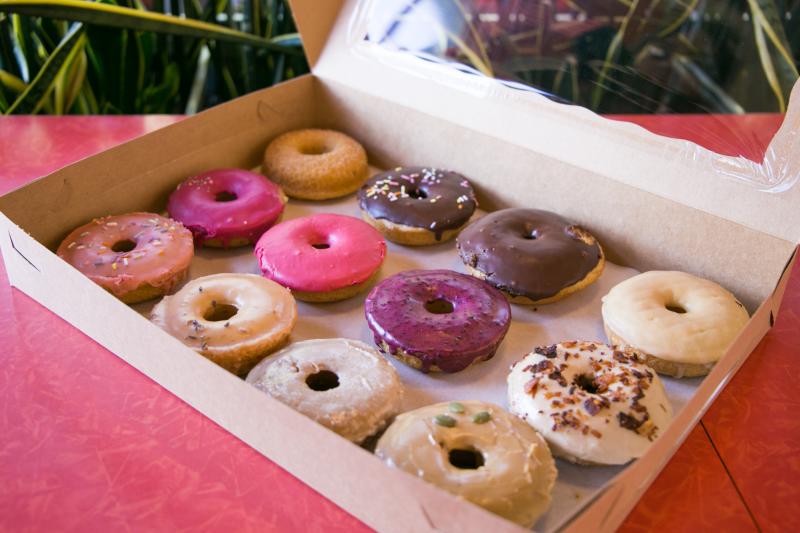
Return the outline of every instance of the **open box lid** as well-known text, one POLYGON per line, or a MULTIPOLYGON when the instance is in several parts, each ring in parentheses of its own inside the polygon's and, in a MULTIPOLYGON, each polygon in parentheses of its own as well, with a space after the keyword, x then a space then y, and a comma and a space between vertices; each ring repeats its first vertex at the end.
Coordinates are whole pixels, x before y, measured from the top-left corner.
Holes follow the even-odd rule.
POLYGON ((794 185, 800 175, 800 83, 795 84, 783 123, 766 150, 763 162, 757 163, 746 158, 719 154, 688 141, 660 136, 634 124, 606 119, 585 108, 555 102, 535 92, 516 90, 495 79, 468 73, 446 64, 424 60, 410 53, 394 51, 365 40, 367 23, 376 0, 291 0, 292 8, 312 70, 320 78, 345 85, 489 135, 585 170, 738 223, 793 243, 800 241, 800 189, 794 185))

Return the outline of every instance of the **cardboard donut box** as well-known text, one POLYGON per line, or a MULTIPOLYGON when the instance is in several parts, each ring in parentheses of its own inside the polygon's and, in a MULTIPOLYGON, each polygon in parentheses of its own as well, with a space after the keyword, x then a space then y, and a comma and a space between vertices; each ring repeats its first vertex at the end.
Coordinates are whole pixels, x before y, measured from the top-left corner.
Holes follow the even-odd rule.
POLYGON ((573 516, 564 516, 559 531, 610 531, 619 525, 719 392, 770 327, 780 304, 800 233, 800 189, 767 194, 730 175, 793 174, 800 166, 796 96, 762 164, 717 154, 688 142, 656 136, 634 125, 606 120, 584 109, 554 103, 535 94, 508 88, 495 82, 374 46, 362 40, 365 14, 357 1, 296 0, 292 6, 314 73, 241 98, 62 169, 0 198, 0 243, 10 282, 214 421, 372 527, 382 531, 516 531, 519 527, 399 470, 387 467, 377 458, 252 387, 198 355, 90 281, 52 253, 68 231, 94 217, 141 210, 161 212, 169 193, 182 178, 215 167, 258 167, 267 142, 284 131, 320 126, 344 131, 364 143, 372 164, 383 168, 419 162, 460 171, 470 177, 486 210, 522 205, 551 210, 591 229, 603 244, 609 261, 641 270, 682 270, 716 281, 735 293, 753 315, 748 325, 650 450, 608 483, 573 516))

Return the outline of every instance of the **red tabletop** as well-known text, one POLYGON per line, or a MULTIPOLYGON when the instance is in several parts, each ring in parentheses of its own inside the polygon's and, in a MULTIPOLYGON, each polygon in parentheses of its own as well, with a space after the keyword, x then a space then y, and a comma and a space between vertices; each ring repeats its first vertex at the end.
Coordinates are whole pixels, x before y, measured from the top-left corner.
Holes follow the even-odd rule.
MULTIPOLYGON (((201 530, 362 531, 367 527, 20 292, 10 289, 0 262, 0 523, 0 531, 46 530, 201 530)), ((623 524, 622 531, 757 531, 800 531, 800 400, 795 392, 795 376, 800 370, 800 263, 794 270, 776 326, 757 348, 623 524)), ((1 117, 0 122, 0 194, 73 161, 172 122, 178 117, 1 117)), ((779 117, 758 117, 755 137, 764 145, 779 124, 779 117)), ((650 129, 675 132, 676 121, 653 118, 636 120, 650 129)), ((687 122, 693 132, 703 131, 694 118, 687 122)))

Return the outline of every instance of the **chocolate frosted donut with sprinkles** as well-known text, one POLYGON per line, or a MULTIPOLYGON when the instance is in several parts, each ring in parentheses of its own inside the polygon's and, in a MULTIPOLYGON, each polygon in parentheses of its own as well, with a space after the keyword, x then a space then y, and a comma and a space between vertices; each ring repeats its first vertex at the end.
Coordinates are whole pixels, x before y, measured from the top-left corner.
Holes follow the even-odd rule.
POLYGON ((391 241, 399 244, 417 246, 436 244, 453 238, 467 224, 477 208, 475 194, 468 180, 457 172, 429 167, 398 167, 393 170, 374 176, 363 185, 358 195, 363 218, 391 241))
POLYGON ((599 243, 586 229, 571 223, 559 215, 548 211, 524 208, 511 208, 490 213, 467 227, 458 237, 457 245, 460 256, 470 274, 486 281, 497 288, 513 303, 525 305, 553 303, 592 284, 600 277, 605 265, 604 253, 599 243))
POLYGON ((194 251, 192 233, 179 222, 151 213, 142 212, 98 218, 75 229, 66 237, 57 250, 57 255, 125 303, 137 303, 171 293, 186 279, 194 251))

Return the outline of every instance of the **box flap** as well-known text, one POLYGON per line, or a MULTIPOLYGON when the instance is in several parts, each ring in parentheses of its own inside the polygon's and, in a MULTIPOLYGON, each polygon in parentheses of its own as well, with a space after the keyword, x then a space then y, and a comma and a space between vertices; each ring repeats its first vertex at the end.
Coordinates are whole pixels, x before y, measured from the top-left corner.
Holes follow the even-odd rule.
POLYGON ((388 50, 365 40, 366 21, 373 2, 354 0, 321 3, 308 0, 292 0, 292 7, 314 71, 321 79, 329 79, 489 135, 652 193, 736 222, 793 243, 800 239, 800 188, 792 186, 800 174, 800 140, 797 135, 800 125, 800 89, 795 86, 784 123, 772 141, 761 164, 743 158, 720 155, 687 141, 658 136, 634 124, 607 120, 584 108, 560 104, 533 92, 516 90, 493 79, 462 72, 448 65, 424 60, 410 54, 388 50))

